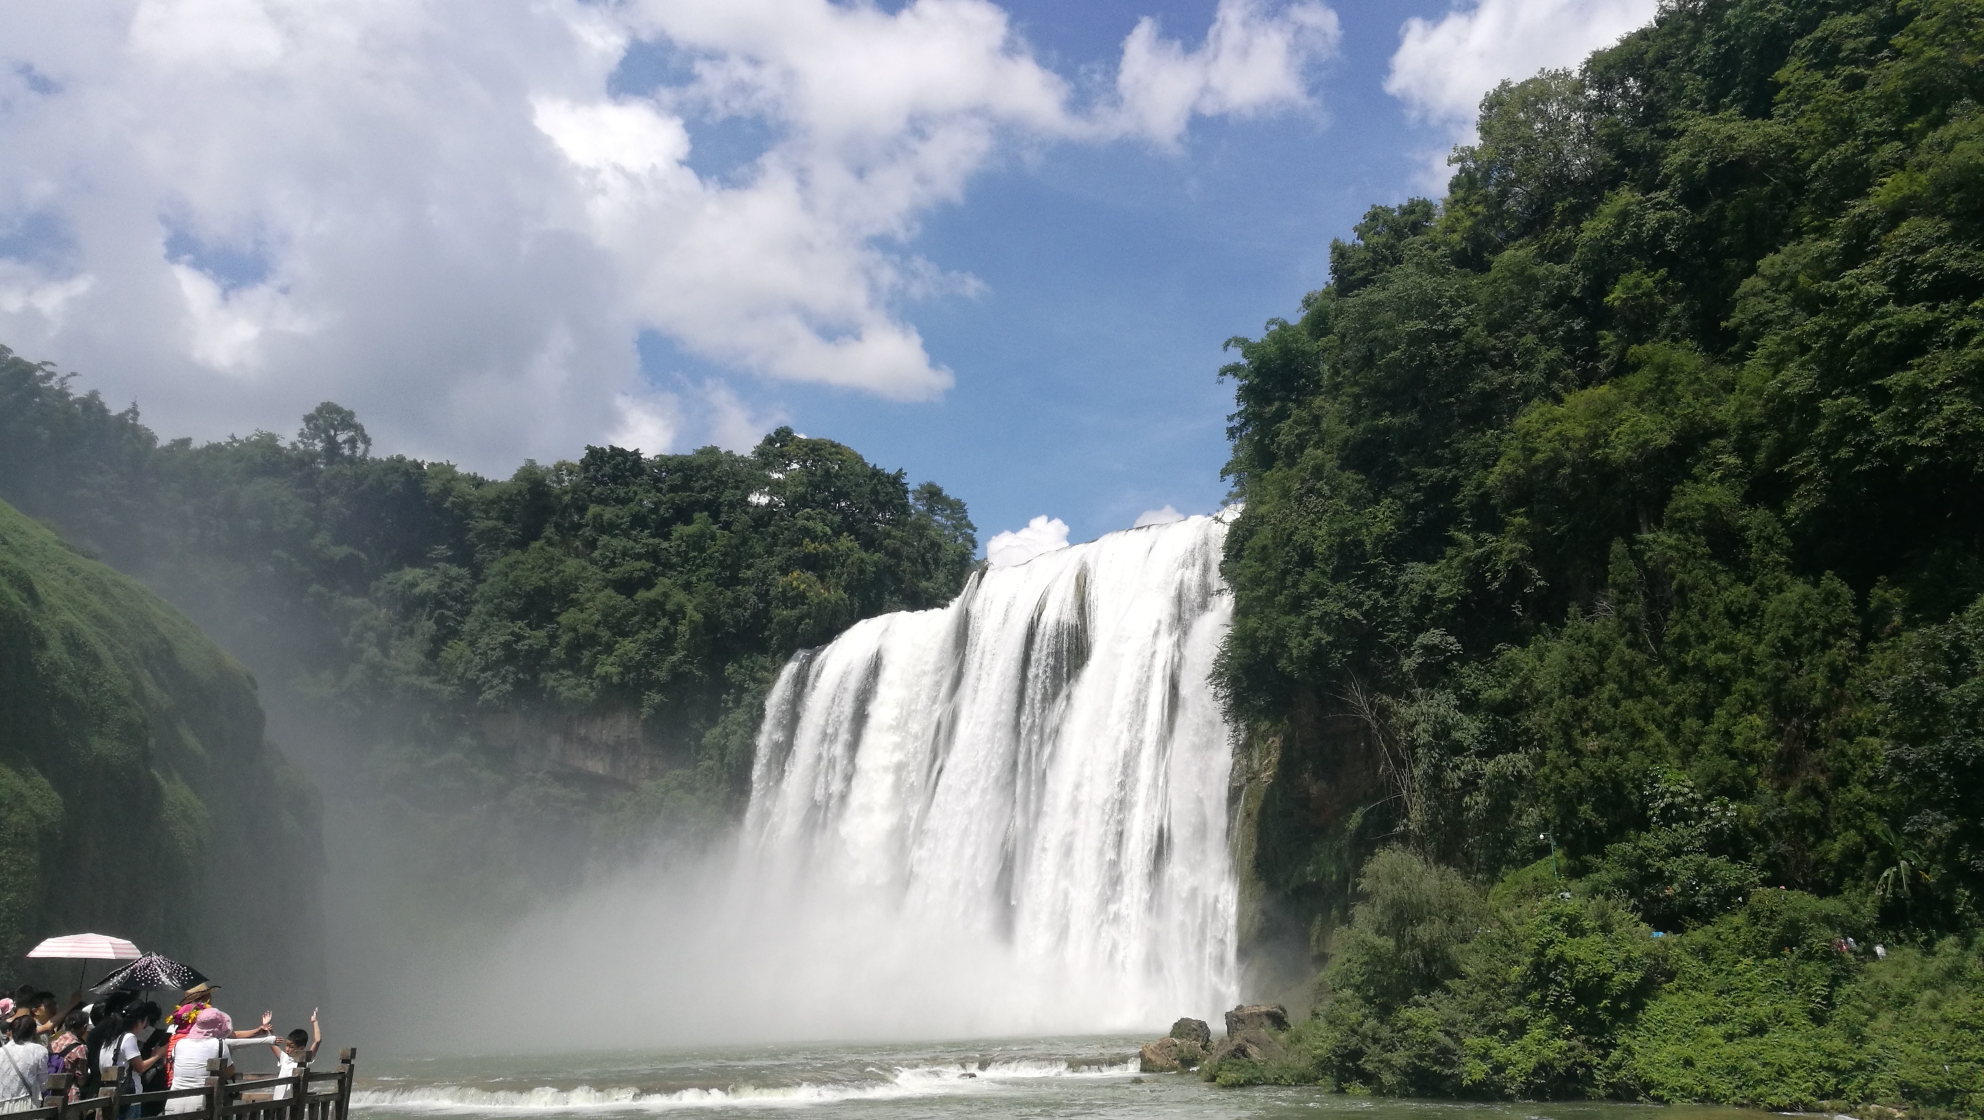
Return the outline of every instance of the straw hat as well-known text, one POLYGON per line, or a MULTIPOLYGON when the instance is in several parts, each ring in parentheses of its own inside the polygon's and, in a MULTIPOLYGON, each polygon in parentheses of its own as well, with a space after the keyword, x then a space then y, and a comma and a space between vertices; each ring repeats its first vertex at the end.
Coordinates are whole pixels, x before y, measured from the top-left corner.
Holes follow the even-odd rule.
POLYGON ((187 997, 193 997, 209 995, 221 986, 206 980, 184 991, 187 997))

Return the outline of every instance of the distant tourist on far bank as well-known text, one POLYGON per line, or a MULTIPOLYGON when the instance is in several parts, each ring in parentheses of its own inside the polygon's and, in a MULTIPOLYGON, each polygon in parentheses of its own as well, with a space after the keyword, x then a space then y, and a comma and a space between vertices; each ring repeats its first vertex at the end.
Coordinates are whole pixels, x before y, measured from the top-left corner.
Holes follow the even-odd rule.
POLYGON ((41 1107, 46 1085, 49 1050, 35 1041, 35 1022, 32 1016, 18 1016, 7 1024, 7 1041, 0 1049, 0 1113, 22 1112, 41 1107))

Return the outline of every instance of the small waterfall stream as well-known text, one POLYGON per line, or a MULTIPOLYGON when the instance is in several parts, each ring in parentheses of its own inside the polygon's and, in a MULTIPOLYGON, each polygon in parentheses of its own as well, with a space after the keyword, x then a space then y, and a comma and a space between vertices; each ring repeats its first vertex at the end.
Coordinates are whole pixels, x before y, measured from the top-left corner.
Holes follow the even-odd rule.
POLYGON ((1119 532, 1015 566, 980 572, 947 608, 874 617, 787 663, 767 700, 743 841, 756 875, 816 925, 827 914, 890 932, 884 952, 924 957, 956 951, 960 968, 1002 970, 1008 1005, 986 1027, 1098 1029, 1160 1024, 1181 1013, 1212 1014, 1234 1002, 1236 884, 1227 842, 1228 730, 1207 679, 1230 620, 1230 597, 1217 572, 1226 525, 1219 516, 1119 532))

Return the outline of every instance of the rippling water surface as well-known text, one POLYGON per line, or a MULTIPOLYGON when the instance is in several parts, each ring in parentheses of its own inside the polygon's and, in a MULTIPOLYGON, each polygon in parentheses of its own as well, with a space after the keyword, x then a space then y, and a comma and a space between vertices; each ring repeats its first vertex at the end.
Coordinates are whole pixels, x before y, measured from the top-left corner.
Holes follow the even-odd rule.
POLYGON ((1134 1038, 1067 1038, 889 1045, 788 1045, 658 1053, 614 1052, 604 1048, 575 1054, 362 1061, 354 1120, 447 1116, 492 1117, 568 1113, 611 1115, 709 1110, 735 1116, 871 1117, 907 1120, 972 1117, 1279 1118, 1339 1116, 1344 1120, 1405 1120, 1754 1120, 1759 1114, 1735 1110, 1576 1103, 1498 1104, 1378 1100, 1288 1088, 1218 1089, 1189 1076, 1135 1073, 1134 1038))

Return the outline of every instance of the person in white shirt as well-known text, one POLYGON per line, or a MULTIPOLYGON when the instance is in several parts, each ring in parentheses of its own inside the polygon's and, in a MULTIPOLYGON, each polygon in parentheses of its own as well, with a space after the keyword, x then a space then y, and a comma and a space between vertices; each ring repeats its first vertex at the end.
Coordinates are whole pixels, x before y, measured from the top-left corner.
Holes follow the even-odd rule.
POLYGON ((20 1112, 42 1107, 47 1078, 48 1050, 34 1040, 36 1023, 31 1016, 21 1016, 7 1025, 8 1041, 0 1049, 0 1113, 20 1112))
MULTIPOLYGON (((268 1016, 263 1017, 262 1034, 243 1038, 233 1037, 231 1019, 218 1009, 208 1008, 200 1012, 174 1049, 172 1091, 204 1087, 208 1076, 208 1061, 227 1058, 237 1048, 254 1045, 276 1045, 279 1037, 268 1033, 268 1016)), ((206 1112, 208 1102, 200 1096, 190 1095, 169 1100, 165 1109, 166 1114, 206 1112)))
MULTIPOLYGON (((100 1050, 100 1069, 107 1073, 114 1067, 121 1065, 126 1070, 121 1090, 131 1094, 142 1093, 142 1074, 164 1058, 166 1052, 163 1047, 156 1048, 150 1057, 143 1057, 140 1040, 152 1032, 157 1014, 157 1005, 146 1003, 130 1009, 125 1015, 122 1032, 115 1040, 100 1050)), ((124 1112, 125 1120, 136 1120, 143 1106, 132 1106, 124 1112)))
MULTIPOLYGON (((299 1068, 308 1070, 321 1044, 321 1031, 317 1009, 313 1008, 310 1020, 310 1032, 306 1034, 300 1027, 277 1041, 278 1068, 276 1077, 290 1080, 297 1075, 299 1068)), ((292 1086, 280 1085, 273 1088, 272 1099, 289 1099, 292 1086)))

